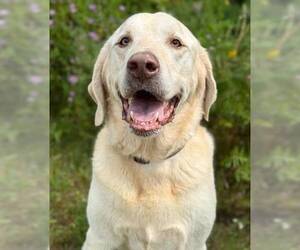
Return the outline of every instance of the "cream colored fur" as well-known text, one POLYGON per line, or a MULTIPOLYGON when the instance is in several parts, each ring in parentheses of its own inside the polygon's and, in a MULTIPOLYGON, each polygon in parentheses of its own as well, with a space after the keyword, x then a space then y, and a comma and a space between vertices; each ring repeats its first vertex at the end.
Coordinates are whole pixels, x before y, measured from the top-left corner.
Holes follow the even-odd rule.
POLYGON ((213 167, 213 141, 206 129, 199 125, 203 115, 208 120, 209 110, 216 98, 216 86, 210 61, 206 51, 186 27, 173 17, 164 13, 147 14, 142 12, 127 19, 105 44, 98 56, 94 69, 92 81, 89 87, 89 93, 97 104, 95 119, 95 125, 104 124, 96 140, 93 158, 93 174, 89 194, 87 212, 89 226, 83 250, 124 250, 206 250, 206 241, 214 224, 216 203, 213 167), (161 88, 171 97, 182 90, 182 97, 173 121, 163 127, 158 135, 149 137, 140 137, 131 132, 128 124, 121 119, 122 107, 118 92, 124 93, 126 85, 126 62, 133 53, 150 50, 158 59, 160 63, 161 88), (132 44, 127 48, 118 48, 115 43, 125 34, 132 36, 132 44), (184 44, 182 49, 171 48, 168 42, 173 36, 181 38, 184 44), (146 165, 139 164, 133 161, 131 155, 148 159, 152 162, 146 165), (184 147, 179 153, 169 159, 165 160, 168 155, 184 145, 184 147))

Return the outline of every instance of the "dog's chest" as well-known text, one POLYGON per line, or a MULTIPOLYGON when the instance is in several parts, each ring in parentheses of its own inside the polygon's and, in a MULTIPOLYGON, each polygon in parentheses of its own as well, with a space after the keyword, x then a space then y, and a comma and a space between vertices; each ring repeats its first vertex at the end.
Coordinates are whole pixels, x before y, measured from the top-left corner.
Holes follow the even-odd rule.
POLYGON ((128 250, 175 250, 184 249, 184 245, 186 241, 187 233, 186 224, 182 212, 182 208, 172 200, 161 199, 157 197, 155 200, 139 200, 139 202, 130 203, 126 202, 119 203, 119 208, 116 217, 119 218, 117 223, 115 223, 115 230, 124 240, 128 250))
POLYGON ((177 250, 184 249, 185 239, 185 235, 184 230, 179 226, 173 225, 163 228, 158 228, 154 226, 149 226, 143 227, 125 227, 120 229, 119 233, 121 233, 125 239, 125 244, 127 249, 134 250, 177 250))

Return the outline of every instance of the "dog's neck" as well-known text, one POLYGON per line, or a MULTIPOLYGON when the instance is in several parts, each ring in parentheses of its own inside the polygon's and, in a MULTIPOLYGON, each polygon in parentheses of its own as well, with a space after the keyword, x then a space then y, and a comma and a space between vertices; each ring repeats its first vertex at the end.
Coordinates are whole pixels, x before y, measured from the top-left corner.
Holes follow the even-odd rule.
MULTIPOLYGON (((152 161, 139 157, 135 156, 131 156, 131 157, 136 163, 143 164, 150 164, 152 161)), ((184 148, 186 144, 182 145, 184 146, 180 146, 180 147, 176 149, 168 155, 163 159, 161 160, 167 160, 171 158, 180 152, 184 148)))

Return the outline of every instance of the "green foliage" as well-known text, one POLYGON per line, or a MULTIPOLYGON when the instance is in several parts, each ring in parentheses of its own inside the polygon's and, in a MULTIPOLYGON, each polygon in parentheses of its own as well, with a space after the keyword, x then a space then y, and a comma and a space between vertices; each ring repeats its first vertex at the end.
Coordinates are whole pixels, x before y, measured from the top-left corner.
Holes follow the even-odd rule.
MULTIPOLYGON (((208 50, 214 66, 214 72, 218 87, 218 98, 212 109, 210 120, 206 125, 215 137, 216 151, 215 167, 219 204, 218 213, 221 227, 227 227, 228 222, 222 223, 222 218, 231 218, 235 216, 240 216, 249 219, 249 181, 250 177, 249 160, 250 101, 249 96, 250 78, 249 1, 216 1, 206 0, 202 1, 158 0, 139 1, 135 0, 125 1, 115 0, 111 1, 105 0, 97 2, 91 0, 83 1, 78 0, 73 3, 65 1, 56 1, 51 3, 52 10, 50 31, 51 41, 51 149, 51 159, 56 159, 57 155, 64 154, 69 156, 68 161, 61 157, 59 161, 53 160, 51 176, 52 193, 51 191, 52 217, 51 229, 53 233, 51 240, 54 246, 60 247, 74 244, 74 238, 82 239, 82 233, 77 231, 81 224, 83 214, 77 214, 71 218, 65 219, 68 209, 82 213, 84 206, 81 202, 66 198, 62 212, 55 212, 61 205, 61 191, 67 185, 64 181, 76 182, 80 175, 77 171, 70 171, 70 165, 74 164, 73 156, 76 152, 82 156, 82 161, 86 162, 87 156, 91 154, 91 149, 97 130, 93 125, 95 105, 88 95, 87 86, 91 78, 93 66, 97 55, 104 42, 121 23, 129 16, 137 12, 146 12, 165 11, 173 15, 185 24, 208 50), (71 223, 77 223, 74 229, 69 227, 65 233, 64 228, 71 223), (69 177, 62 180, 64 173, 69 177), (58 227, 61 233, 57 232, 58 227)), ((238 241, 238 235, 243 232, 236 230, 236 237, 232 234, 221 233, 215 235, 225 242, 231 238, 238 241)), ((82 191, 85 196, 89 183, 88 178, 83 178, 82 191)), ((78 162, 78 168, 86 170, 91 167, 89 163, 83 164, 78 162)), ((224 246, 213 245, 212 249, 236 249, 224 246)), ((238 249, 248 249, 246 244, 238 249)), ((82 193, 77 197, 82 199, 82 193)), ((228 230, 235 230, 229 227, 228 230)))
POLYGON ((225 159, 224 158, 223 164, 226 169, 234 171, 234 176, 237 183, 244 181, 250 182, 250 174, 249 170, 250 166, 249 161, 249 155, 247 154, 239 148, 235 147, 225 159))

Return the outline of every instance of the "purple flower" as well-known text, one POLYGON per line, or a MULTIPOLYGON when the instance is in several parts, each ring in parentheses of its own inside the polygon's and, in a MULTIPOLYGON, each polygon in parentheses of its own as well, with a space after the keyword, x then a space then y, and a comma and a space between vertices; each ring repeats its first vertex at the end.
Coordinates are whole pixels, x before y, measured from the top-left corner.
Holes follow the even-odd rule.
POLYGON ((0 48, 4 47, 6 45, 6 41, 2 39, 0 39, 0 48))
POLYGON ((0 16, 2 17, 6 16, 10 14, 10 11, 6 9, 0 9, 0 16))
POLYGON ((50 9, 49 13, 51 17, 52 16, 55 16, 56 12, 54 9, 50 9))
POLYGON ((194 2, 192 5, 193 9, 198 12, 200 12, 202 9, 202 2, 198 1, 200 2, 194 2))
POLYGON ((211 34, 207 33, 206 36, 207 39, 209 40, 213 39, 212 38, 211 34))
POLYGON ((88 8, 90 8, 88 9, 94 12, 98 9, 97 8, 96 4, 89 4, 88 8))
POLYGON ((40 8, 38 4, 35 3, 31 3, 29 7, 29 9, 32 13, 36 13, 40 12, 40 8))
POLYGON ((31 84, 36 85, 38 85, 42 83, 43 81, 42 77, 37 75, 31 75, 30 77, 29 75, 29 80, 31 84))
POLYGON ((33 92, 32 90, 27 98, 27 102, 32 103, 35 101, 38 95, 38 92, 34 91, 33 92))
POLYGON ((119 10, 122 12, 126 11, 126 6, 122 4, 120 5, 119 6, 119 10))
POLYGON ((69 94, 68 98, 68 102, 70 103, 74 102, 75 96, 76 95, 75 91, 70 91, 69 94))
POLYGON ((76 13, 77 11, 76 5, 74 3, 70 3, 72 4, 69 4, 69 11, 72 13, 76 13))
POLYGON ((6 20, 4 20, 0 19, 0 28, 4 27, 6 24, 6 20))
POLYGON ((74 85, 78 82, 79 78, 77 75, 69 75, 68 78, 68 82, 72 85, 74 85))
POLYGON ((93 41, 99 41, 99 37, 97 33, 93 31, 91 32, 89 32, 88 35, 93 41))
POLYGON ((94 24, 95 22, 96 21, 92 18, 88 18, 87 21, 88 24, 94 24))
POLYGON ((77 60, 77 58, 70 58, 70 62, 71 64, 75 64, 77 60))
POLYGON ((31 91, 30 96, 35 97, 39 96, 38 95, 38 92, 36 91, 31 91))
POLYGON ((69 96, 68 98, 68 102, 71 103, 75 102, 74 101, 74 98, 69 96))

